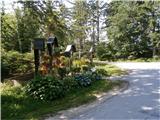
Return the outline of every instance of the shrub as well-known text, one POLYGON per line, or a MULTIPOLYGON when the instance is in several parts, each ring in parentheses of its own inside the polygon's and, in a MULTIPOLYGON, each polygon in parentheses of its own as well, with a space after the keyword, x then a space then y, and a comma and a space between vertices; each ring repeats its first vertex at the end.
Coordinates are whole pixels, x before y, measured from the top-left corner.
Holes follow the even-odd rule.
POLYGON ((71 72, 78 73, 81 71, 81 67, 76 67, 72 66, 71 68, 71 72))
POLYGON ((89 62, 89 60, 82 58, 79 60, 74 60, 73 62, 73 66, 76 67, 81 67, 83 65, 87 65, 89 62))
POLYGON ((95 72, 86 72, 75 76, 75 78, 78 83, 81 87, 85 87, 91 85, 92 82, 98 80, 102 79, 100 78, 102 77, 95 72))
POLYGON ((81 67, 81 71, 85 71, 84 72, 89 70, 89 66, 87 65, 82 65, 81 67))
POLYGON ((97 74, 100 75, 104 76, 108 76, 108 72, 104 69, 100 68, 97 68, 96 71, 97 74))
POLYGON ((76 75, 75 78, 79 85, 79 86, 84 87, 91 85, 92 79, 91 80, 91 75, 89 74, 78 74, 80 75, 76 75))
POLYGON ((66 93, 67 92, 63 80, 56 79, 55 77, 50 76, 40 77, 42 76, 37 76, 36 78, 31 81, 27 84, 26 91, 27 93, 35 98, 43 100, 53 100, 57 98, 63 97, 66 93))
POLYGON ((89 60, 87 59, 82 58, 79 60, 74 60, 73 63, 72 67, 72 71, 76 73, 80 72, 84 72, 89 70, 90 68, 91 67, 87 64, 89 64, 89 60))
POLYGON ((1 55, 2 60, 2 64, 1 62, 3 68, 2 69, 2 74, 6 76, 8 75, 5 73, 9 73, 7 74, 12 73, 10 74, 17 73, 24 73, 32 70, 33 68, 32 59, 33 61, 33 54, 30 53, 22 54, 16 51, 11 51, 5 52, 7 51, 2 51, 2 57, 1 55))
POLYGON ((10 75, 9 74, 10 69, 9 65, 2 60, 1 63, 1 71, 2 83, 3 81, 3 80, 5 77, 6 76, 10 75))
POLYGON ((99 59, 100 60, 109 60, 109 62, 112 58, 113 60, 113 57, 111 51, 108 46, 104 43, 101 43, 97 46, 96 55, 99 59))
POLYGON ((58 68, 57 71, 58 69, 58 73, 61 78, 64 78, 67 73, 66 68, 58 68))
POLYGON ((66 91, 71 91, 73 89, 78 87, 78 84, 74 77, 68 76, 66 77, 64 77, 63 80, 66 91))

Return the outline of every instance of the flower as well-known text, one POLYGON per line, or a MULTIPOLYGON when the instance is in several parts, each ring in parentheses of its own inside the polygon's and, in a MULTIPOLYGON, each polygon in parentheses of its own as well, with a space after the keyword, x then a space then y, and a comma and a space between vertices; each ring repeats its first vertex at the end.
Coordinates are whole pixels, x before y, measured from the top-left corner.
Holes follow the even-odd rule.
POLYGON ((94 67, 90 70, 93 72, 97 71, 96 70, 96 68, 94 67))

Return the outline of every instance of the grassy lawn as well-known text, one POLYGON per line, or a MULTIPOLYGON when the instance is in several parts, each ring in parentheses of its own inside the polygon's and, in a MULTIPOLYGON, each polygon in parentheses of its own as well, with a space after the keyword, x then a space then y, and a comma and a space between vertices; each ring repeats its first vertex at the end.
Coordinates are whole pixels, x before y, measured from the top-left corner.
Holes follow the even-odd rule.
POLYGON ((97 69, 101 69, 105 70, 108 76, 117 76, 127 74, 127 71, 123 70, 122 70, 119 68, 113 65, 105 64, 99 64, 99 62, 96 66, 97 69))
MULTIPOLYGON (((123 83, 120 81, 113 81, 101 80, 97 80, 99 81, 94 81, 90 86, 81 88, 74 89, 62 98, 49 102, 44 101, 36 100, 28 96, 25 92, 23 88, 24 87, 15 87, 10 85, 6 83, 1 85, 1 98, 2 102, 1 106, 2 110, 2 119, 28 119, 39 119, 43 117, 47 114, 56 114, 58 111, 67 109, 73 107, 80 106, 80 105, 94 101, 96 98, 95 94, 99 94, 103 92, 107 92, 107 91, 112 89, 113 87, 121 85, 123 83)), ((103 69, 107 71, 109 75, 119 75, 123 73, 123 71, 116 67, 111 65, 107 65, 103 66, 96 66, 99 67, 104 67, 103 69)))

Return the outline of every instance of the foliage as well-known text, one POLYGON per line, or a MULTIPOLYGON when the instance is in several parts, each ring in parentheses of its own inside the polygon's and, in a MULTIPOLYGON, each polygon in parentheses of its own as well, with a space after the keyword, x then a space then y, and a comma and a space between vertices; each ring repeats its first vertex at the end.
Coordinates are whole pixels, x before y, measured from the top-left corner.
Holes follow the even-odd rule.
POLYGON ((109 40, 108 44, 112 47, 113 51, 114 52, 111 51, 115 58, 126 58, 130 56, 133 56, 133 58, 148 57, 152 57, 151 49, 153 51, 153 55, 155 55, 157 50, 156 51, 157 46, 159 43, 157 39, 159 39, 159 29, 160 31, 159 24, 159 14, 158 14, 160 10, 158 6, 160 5, 160 1, 146 1, 140 2, 142 1, 136 1, 132 2, 130 1, 126 2, 122 1, 112 1, 108 7, 107 12, 106 24, 107 28, 107 33, 109 40))
POLYGON ((66 68, 58 68, 58 73, 61 78, 64 78, 65 77, 67 73, 66 68))
POLYGON ((69 91, 67 92, 74 90, 72 89, 77 89, 79 87, 77 82, 74 77, 68 76, 67 76, 63 78, 64 86, 66 91, 69 91))
POLYGON ((63 81, 55 78, 51 76, 47 76, 41 77, 42 76, 38 76, 33 79, 33 80, 29 82, 26 88, 26 92, 35 98, 43 100, 47 100, 47 101, 56 99, 57 98, 63 97, 65 95, 66 91, 65 86, 63 81))
MULTIPOLYGON (((84 70, 83 72, 75 75, 74 77, 60 76, 60 78, 56 78, 52 76, 40 76, 36 77, 31 81, 29 83, 26 88, 27 92, 28 93, 35 98, 45 100, 53 100, 62 97, 68 93, 66 92, 68 92, 75 88, 81 87, 85 87, 91 85, 93 81, 99 80, 101 79, 101 75, 100 77, 99 73, 88 71, 84 70)), ((63 72, 59 75, 65 74, 65 72, 64 71, 60 71, 63 72)), ((63 70, 61 69, 60 69, 58 70, 63 70)), ((86 69, 88 70, 88 68, 86 69)))
POLYGON ((76 74, 79 73, 81 74, 82 72, 82 74, 86 72, 90 71, 91 67, 89 63, 89 60, 84 58, 83 56, 82 58, 78 60, 74 60, 72 63, 71 71, 76 74))
POLYGON ((56 36, 61 47, 60 49, 64 49, 66 45, 74 42, 79 50, 79 58, 84 53, 89 50, 90 46, 95 47, 98 43, 97 50, 97 57, 101 60, 109 60, 119 58, 127 58, 131 59, 144 57, 145 58, 149 58, 156 55, 160 55, 160 50, 158 49, 160 46, 159 37, 160 39, 160 26, 159 17, 160 8, 159 10, 160 1, 130 1, 126 2, 122 1, 113 1, 108 4, 104 1, 100 1, 98 0, 94 1, 90 0, 78 1, 69 2, 74 6, 71 8, 67 8, 64 3, 60 0, 56 1, 59 4, 55 4, 55 1, 24 1, 19 0, 13 4, 14 13, 6 13, 5 11, 6 7, 3 2, 1 14, 3 15, 1 21, 2 25, 2 47, 7 51, 13 50, 18 51, 22 53, 28 52, 32 50, 32 40, 36 37, 43 37, 47 38, 52 35, 56 36), (105 29, 107 34, 104 38, 109 38, 105 45, 99 45, 100 33, 105 29))
POLYGON ((103 92, 105 92, 113 88, 114 86, 119 85, 118 82, 114 81, 108 81, 102 80, 100 81, 95 81, 95 83, 90 86, 84 88, 76 89, 75 89, 67 94, 66 96, 60 99, 55 100, 50 102, 44 102, 40 100, 36 100, 32 98, 34 97, 29 97, 25 92, 23 88, 19 87, 14 87, 7 84, 3 84, 1 87, 1 105, 2 111, 1 109, 2 115, 2 119, 10 119, 14 120, 21 119, 41 119, 47 114, 51 113, 55 114, 60 111, 63 110, 73 107, 77 107, 78 106, 92 101, 96 99, 95 93, 96 94, 100 94, 103 92))
POLYGON ((104 43, 99 43, 97 47, 96 45, 96 50, 97 48, 96 52, 96 56, 97 56, 99 60, 109 60, 110 62, 111 58, 113 61, 113 54, 112 56, 113 51, 109 48, 109 45, 107 45, 104 43))
POLYGON ((100 80, 101 78, 101 76, 95 72, 90 72, 92 71, 88 72, 90 71, 86 72, 83 72, 85 73, 75 75, 75 79, 81 87, 86 87, 92 84, 92 82, 97 81, 95 80, 100 80))
POLYGON ((89 65, 83 65, 82 64, 81 69, 82 72, 89 71, 90 68, 89 65))
POLYGON ((97 68, 96 71, 96 73, 102 76, 108 76, 108 73, 105 69, 101 68, 97 68))
POLYGON ((75 67, 80 67, 84 65, 88 65, 89 61, 90 60, 82 58, 78 60, 74 60, 72 63, 74 68, 75 67))
POLYGON ((124 70, 121 70, 121 69, 113 65, 112 65, 106 64, 108 65, 97 65, 95 66, 96 70, 97 73, 103 76, 115 76, 122 75, 128 73, 124 70))
POLYGON ((47 38, 51 35, 54 34, 58 39, 60 44, 63 45, 69 42, 64 40, 64 39, 68 39, 70 35, 70 31, 67 26, 65 17, 68 16, 67 10, 64 4, 60 3, 60 5, 56 6, 53 1, 22 1, 20 0, 13 3, 13 13, 5 13, 6 6, 4 4, 3 6, 2 17, 1 21, 2 25, 2 41, 3 49, 4 47, 7 51, 10 50, 14 50, 18 51, 22 53, 28 52, 32 50, 32 42, 34 38, 39 37, 43 37, 47 38), (17 5, 17 4, 21 4, 22 5, 17 5))
POLYGON ((91 80, 91 75, 89 74, 79 74, 81 75, 76 75, 75 78, 79 85, 83 87, 84 86, 85 87, 91 85, 92 79, 91 80))
POLYGON ((74 38, 75 40, 76 38, 77 48, 79 49, 80 53, 80 57, 82 56, 81 53, 84 48, 84 41, 87 37, 87 34, 86 34, 88 27, 86 27, 88 18, 89 17, 88 14, 88 10, 87 1, 83 0, 85 1, 80 1, 76 0, 73 6, 73 12, 72 16, 73 22, 71 26, 72 32, 73 30, 74 38))
POLYGON ((31 71, 32 71, 33 67, 33 63, 32 62, 33 58, 33 54, 30 53, 22 54, 18 52, 14 51, 10 51, 6 52, 3 48, 2 50, 1 62, 2 68, 2 78, 7 76, 8 74, 19 73, 25 73, 31 71))

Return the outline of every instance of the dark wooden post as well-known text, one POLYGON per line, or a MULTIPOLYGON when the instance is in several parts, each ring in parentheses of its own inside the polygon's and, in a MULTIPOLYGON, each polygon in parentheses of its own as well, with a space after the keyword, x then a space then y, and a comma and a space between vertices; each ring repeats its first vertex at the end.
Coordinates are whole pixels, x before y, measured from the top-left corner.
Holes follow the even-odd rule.
POLYGON ((40 65, 39 56, 40 58, 39 54, 39 50, 38 49, 34 49, 34 58, 35 70, 35 75, 39 74, 38 73, 39 65, 40 65))
POLYGON ((34 56, 35 70, 35 75, 39 74, 38 73, 40 62, 40 50, 43 51, 44 51, 45 47, 45 42, 44 44, 45 39, 43 38, 35 38, 33 42, 34 46, 34 56))
POLYGON ((52 53, 52 44, 47 42, 48 53, 50 57, 49 62, 49 73, 51 73, 52 67, 53 56, 52 53))

